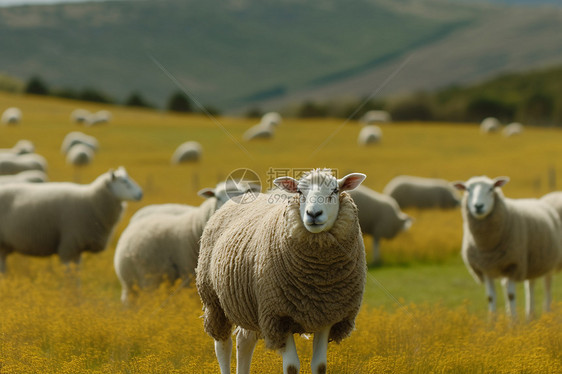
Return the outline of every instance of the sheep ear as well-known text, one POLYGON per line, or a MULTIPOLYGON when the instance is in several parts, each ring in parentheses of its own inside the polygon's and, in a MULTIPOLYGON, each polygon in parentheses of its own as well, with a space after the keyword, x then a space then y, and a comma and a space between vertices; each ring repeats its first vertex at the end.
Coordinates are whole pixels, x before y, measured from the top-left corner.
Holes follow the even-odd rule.
POLYGON ((359 186, 364 180, 366 177, 366 175, 361 173, 351 173, 340 179, 338 181, 339 190, 342 191, 348 191, 353 190, 359 186))
POLYGON ((494 187, 500 187, 504 186, 508 181, 509 183, 510 178, 509 177, 501 176, 503 177, 498 177, 494 179, 494 187))
POLYGON ((467 189, 465 183, 461 181, 454 181, 456 182, 452 182, 451 185, 458 190, 463 191, 465 191, 467 189))
POLYGON ((285 177, 280 177, 275 179, 273 182, 276 186, 288 192, 293 193, 297 193, 298 191, 298 182, 297 180, 293 178, 288 176, 283 176, 285 177))
POLYGON ((215 197, 216 196, 215 191, 214 189, 209 188, 205 188, 201 190, 197 192, 197 194, 202 197, 207 198, 215 197))
POLYGON ((114 169, 110 169, 109 172, 111 181, 114 181, 115 179, 116 178, 114 169))

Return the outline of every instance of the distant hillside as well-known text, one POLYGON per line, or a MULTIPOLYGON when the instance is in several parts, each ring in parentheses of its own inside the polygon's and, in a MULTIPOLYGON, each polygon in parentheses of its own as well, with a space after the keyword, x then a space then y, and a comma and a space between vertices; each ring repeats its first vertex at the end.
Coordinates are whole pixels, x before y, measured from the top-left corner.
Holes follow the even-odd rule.
POLYGON ((78 89, 91 86, 121 100, 137 89, 150 101, 162 105, 176 87, 149 58, 154 55, 200 102, 231 111, 252 106, 275 107, 311 97, 359 96, 369 94, 408 56, 412 56, 405 68, 386 86, 385 93, 433 88, 457 82, 472 82, 507 70, 519 70, 562 61, 562 11, 510 8, 435 0, 320 0, 304 2, 293 0, 244 0, 234 1, 161 0, 157 1, 125 1, 45 6, 26 6, 0 9, 0 72, 25 79, 38 74, 50 85, 78 89))

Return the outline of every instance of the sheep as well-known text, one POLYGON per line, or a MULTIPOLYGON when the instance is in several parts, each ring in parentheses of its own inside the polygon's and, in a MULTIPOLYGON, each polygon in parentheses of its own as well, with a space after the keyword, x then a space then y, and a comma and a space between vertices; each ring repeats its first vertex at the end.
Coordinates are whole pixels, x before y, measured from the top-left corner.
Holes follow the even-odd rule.
POLYGON ((105 249, 109 239, 125 208, 127 200, 139 201, 142 197, 142 190, 128 175, 124 168, 120 167, 115 171, 111 170, 101 175, 90 184, 82 185, 67 182, 31 184, 27 183, 9 184, 0 186, 0 274, 5 272, 7 255, 14 252, 32 256, 46 256, 57 254, 64 265, 79 264, 82 252, 99 252, 105 249))
POLYGON ((346 191, 356 188, 365 178, 364 174, 354 173, 337 180, 328 169, 315 169, 305 175, 298 181, 290 177, 276 178, 274 184, 290 194, 261 194, 253 201, 243 205, 229 201, 211 217, 204 229, 196 275, 196 285, 204 308, 204 329, 215 341, 215 351, 222 374, 230 373, 231 337, 233 325, 238 325, 237 344, 237 373, 249 373, 252 354, 258 337, 263 337, 267 348, 282 350, 284 373, 297 373, 300 366, 294 340, 293 333, 314 333, 312 373, 325 373, 327 362, 326 357, 328 340, 339 342, 351 333, 360 306, 365 284, 366 270, 365 252, 355 204, 346 191))
POLYGON ((94 152, 92 148, 82 143, 79 143, 72 146, 68 152, 66 156, 66 163, 70 165, 79 166, 84 166, 90 164, 93 160, 94 156, 94 152))
POLYGON ((15 125, 20 123, 22 118, 22 113, 20 109, 15 107, 11 107, 6 109, 3 113, 1 118, 1 122, 7 125, 15 125))
POLYGON ((506 137, 510 137, 512 136, 521 134, 523 131, 523 126, 522 124, 517 122, 513 122, 505 126, 505 127, 502 132, 502 134, 506 137))
POLYGON ((401 211, 395 200, 391 197, 377 192, 367 187, 361 185, 354 190, 349 192, 358 208, 360 226, 363 234, 371 235, 373 242, 371 254, 371 265, 380 264, 381 260, 379 246, 380 238, 390 239, 394 238, 401 231, 409 229, 413 223, 413 219, 401 211))
POLYGON ((411 207, 420 208, 440 208, 445 209, 458 207, 460 204, 460 199, 457 193, 448 181, 441 179, 410 176, 402 175, 394 178, 384 187, 383 193, 394 198, 402 210, 411 207))
POLYGON ((268 123, 264 123, 260 122, 260 123, 253 126, 246 130, 242 137, 246 141, 257 139, 269 139, 274 136, 275 126, 268 123))
POLYGON ((8 154, 4 154, 0 155, 0 175, 7 175, 16 174, 28 170, 37 170, 47 172, 47 162, 44 157, 38 154, 32 153, 34 154, 24 154, 20 155, 8 154))
POLYGON ((36 183, 40 183, 47 182, 48 178, 44 172, 39 170, 28 170, 12 175, 0 175, 0 184, 15 183, 23 182, 36 183))
POLYGON ((280 114, 276 112, 268 112, 261 117, 261 119, 260 123, 262 124, 275 126, 275 127, 279 126, 282 122, 282 118, 280 114))
POLYGON ((363 127, 359 133, 357 141, 359 145, 365 146, 366 145, 379 143, 382 138, 382 131, 379 126, 373 125, 368 125, 363 127))
POLYGON ((501 127, 501 123, 500 122, 497 118, 493 117, 488 117, 483 120, 482 121, 480 125, 480 129, 482 133, 491 133, 499 131, 501 127))
POLYGON ((23 139, 17 142, 12 148, 8 148, 0 149, 0 154, 6 154, 4 153, 20 155, 22 154, 33 153, 35 150, 34 144, 31 141, 23 139))
POLYGON ((562 262, 562 224, 556 210, 546 202, 538 199, 511 199, 504 197, 500 188, 510 180, 506 177, 498 177, 493 180, 485 176, 471 178, 465 182, 453 182, 454 186, 461 191, 465 191, 462 204, 463 230, 462 257, 469 271, 476 281, 485 283, 488 300, 488 309, 492 315, 496 310, 496 296, 494 278, 501 278, 506 292, 506 310, 512 317, 516 317, 515 302, 515 282, 524 281, 526 294, 526 315, 528 319, 532 318, 534 306, 534 282, 536 278, 544 277, 545 285, 545 299, 544 308, 547 312, 550 308, 551 296, 550 286, 553 272, 561 268, 562 262))
POLYGON ((371 110, 369 111, 368 111, 360 118, 360 122, 365 125, 371 125, 377 123, 387 123, 391 122, 391 118, 390 114, 386 111, 382 110, 371 110))
POLYGON ((71 114, 70 118, 72 122, 79 124, 85 124, 89 122, 92 115, 92 113, 87 110, 83 109, 75 109, 71 114))
POLYGON ((213 189, 207 188, 198 192, 200 196, 208 199, 198 207, 180 204, 169 204, 151 205, 137 211, 122 234, 117 244, 114 259, 114 268, 122 286, 121 302, 128 304, 137 294, 137 289, 153 289, 165 280, 173 283, 178 279, 183 279, 182 285, 189 283, 195 271, 199 250, 199 242, 205 225, 213 213, 223 205, 228 199, 247 192, 230 183, 221 182, 213 189))
POLYGON ((94 137, 78 131, 74 131, 67 134, 63 140, 61 147, 61 154, 67 154, 72 147, 77 144, 82 144, 87 146, 93 150, 91 151, 97 151, 99 147, 99 141, 94 137))
POLYGON ((92 126, 100 124, 109 123, 112 117, 112 113, 106 110, 100 110, 90 115, 85 123, 86 126, 92 126))
POLYGON ((195 141, 187 141, 178 146, 174 152, 171 158, 171 164, 177 164, 186 162, 197 161, 201 158, 202 152, 202 148, 201 144, 195 141))

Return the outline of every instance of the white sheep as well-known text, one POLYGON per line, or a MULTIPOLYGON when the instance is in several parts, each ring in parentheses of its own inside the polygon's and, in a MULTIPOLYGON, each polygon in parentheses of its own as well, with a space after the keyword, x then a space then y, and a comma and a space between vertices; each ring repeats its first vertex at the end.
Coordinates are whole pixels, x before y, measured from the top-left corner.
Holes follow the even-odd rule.
POLYGON ((82 166, 89 165, 93 161, 95 154, 91 147, 80 143, 81 144, 76 144, 71 147, 66 156, 66 163, 70 165, 78 166, 82 166))
POLYGON ((545 277, 545 310, 549 310, 551 298, 550 288, 552 273, 560 268, 562 263, 562 224, 556 210, 544 201, 536 199, 511 199, 504 197, 500 188, 510 180, 506 177, 490 178, 483 176, 471 178, 466 182, 452 183, 457 189, 465 191, 462 204, 463 228, 462 257, 469 271, 477 281, 485 283, 490 314, 496 312, 496 296, 494 278, 501 278, 506 292, 506 308, 513 318, 516 314, 515 282, 525 281, 526 299, 526 317, 532 318, 534 306, 534 283, 536 278, 545 277))
POLYGON ((6 109, 3 113, 1 118, 1 122, 7 125, 15 125, 20 123, 22 119, 22 113, 20 109, 15 107, 11 107, 6 109))
POLYGON ((261 123, 267 125, 272 125, 276 127, 280 125, 282 122, 282 118, 280 114, 276 112, 269 112, 264 114, 261 118, 260 124, 261 123))
POLYGON ((200 143, 193 141, 187 141, 178 146, 174 152, 171 158, 171 164, 177 164, 186 162, 197 161, 201 158, 203 149, 200 143))
POLYGON ((412 224, 413 219, 401 211, 396 201, 391 197, 377 192, 362 185, 349 193, 358 207, 358 213, 361 229, 364 234, 371 235, 373 243, 371 254, 371 264, 380 264, 381 260, 379 246, 380 238, 392 239, 401 232, 410 228, 412 224))
POLYGON ((128 175, 125 168, 121 167, 115 171, 111 170, 101 175, 90 184, 82 185, 65 182, 7 184, 0 186, 0 272, 5 272, 5 263, 7 255, 14 252, 32 256, 46 256, 57 254, 63 264, 79 263, 82 251, 97 253, 104 250, 113 231, 126 205, 125 200, 141 200, 143 191, 128 175))
POLYGON ((501 123, 500 122, 497 118, 493 117, 488 117, 483 120, 482 121, 480 125, 480 129, 482 133, 491 133, 499 131, 501 127, 501 123))
POLYGON ((123 232, 117 244, 114 259, 114 268, 122 286, 121 301, 126 304, 130 302, 132 298, 136 296, 139 289, 153 289, 165 281, 173 283, 178 279, 182 279, 182 286, 187 285, 193 276, 196 268, 199 251, 199 242, 205 225, 213 213, 223 205, 228 199, 246 192, 237 190, 231 185, 221 181, 214 189, 207 188, 198 192, 200 196, 208 199, 197 207, 179 204, 171 204, 151 205, 140 210, 131 219, 128 226, 123 232))
POLYGON ((264 123, 260 122, 260 123, 253 126, 246 130, 243 136, 243 140, 248 141, 258 139, 269 139, 273 137, 275 130, 275 126, 269 123, 264 123))
POLYGON ((379 143, 382 138, 382 131, 380 127, 375 125, 366 125, 360 130, 357 141, 359 145, 365 146, 366 145, 379 143))
POLYGON ((371 125, 377 123, 387 123, 391 122, 391 115, 387 111, 381 110, 371 110, 367 112, 360 118, 360 122, 365 125, 371 125))
POLYGON ((512 136, 521 134, 523 131, 523 126, 521 123, 515 122, 509 123, 511 124, 506 125, 502 132, 502 134, 506 137, 510 137, 512 136))
POLYGON ((13 154, 0 154, 0 175, 7 175, 16 174, 28 170, 39 170, 47 173, 47 162, 45 158, 38 154, 32 153, 30 154, 23 154, 19 155, 13 154))
POLYGON ((72 122, 79 124, 85 124, 89 122, 92 115, 92 113, 87 110, 83 109, 75 109, 71 114, 70 118, 72 122))
POLYGON ((230 373, 233 325, 238 325, 237 344, 237 373, 249 373, 252 354, 258 337, 263 337, 267 348, 282 350, 283 373, 298 373, 300 365, 293 337, 294 333, 314 333, 313 353, 311 365, 313 374, 326 373, 328 341, 338 342, 348 336, 354 328, 354 321, 361 304, 366 274, 365 253, 355 203, 345 191, 355 189, 366 177, 355 172, 337 180, 327 169, 306 173, 299 181, 289 177, 278 177, 273 183, 291 194, 268 193, 259 195, 253 202, 242 204, 229 201, 211 217, 204 230, 196 275, 196 285, 204 307, 204 329, 215 341, 215 350, 222 374, 230 373))
POLYGON ((460 199, 456 191, 452 187, 449 182, 443 179, 418 177, 402 175, 394 178, 384 187, 383 193, 394 198, 402 210, 411 207, 420 208, 453 208, 458 207, 460 203, 460 199))
POLYGON ((67 134, 63 140, 61 147, 61 154, 67 154, 72 147, 77 144, 82 144, 92 149, 92 151, 97 151, 99 147, 99 141, 94 137, 78 131, 74 131, 67 134))
POLYGON ((4 153, 20 155, 21 154, 33 153, 35 151, 35 147, 33 143, 32 142, 28 140, 22 139, 17 142, 12 148, 4 148, 0 149, 0 154, 6 154, 4 153))
POLYGON ((17 183, 23 182, 36 183, 41 183, 49 181, 48 180, 47 176, 43 171, 37 170, 26 170, 28 171, 23 171, 19 173, 11 175, 0 175, 0 184, 17 183))
POLYGON ((95 125, 109 123, 112 118, 112 113, 106 110, 100 110, 90 115, 85 123, 86 126, 93 126, 95 125))

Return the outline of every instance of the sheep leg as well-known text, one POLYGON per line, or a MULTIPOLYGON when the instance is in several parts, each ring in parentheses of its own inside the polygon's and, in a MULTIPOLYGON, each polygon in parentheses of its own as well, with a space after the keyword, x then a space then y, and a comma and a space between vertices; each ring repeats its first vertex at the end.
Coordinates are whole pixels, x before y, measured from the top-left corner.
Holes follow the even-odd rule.
POLYGON ((373 238, 372 245, 372 250, 371 265, 380 265, 381 263, 380 247, 379 244, 380 240, 377 238, 373 238))
POLYGON ((298 374, 300 370, 300 364, 293 335, 290 333, 287 338, 285 347, 282 352, 283 370, 283 374, 298 374))
POLYGON ((230 374, 230 369, 232 346, 232 339, 229 337, 228 339, 223 341, 219 340, 215 340, 215 352, 220 368, 221 374, 230 374))
POLYGON ((545 290, 544 295, 544 310, 545 312, 549 312, 552 298, 551 294, 552 278, 552 273, 550 273, 546 275, 545 274, 544 281, 545 290))
POLYGON ((504 288, 505 292, 506 313, 511 315, 512 319, 516 317, 516 313, 515 286, 515 282, 508 278, 502 278, 502 284, 504 288))
POLYGON ((488 306, 489 314, 491 315, 495 314, 496 311, 496 307, 497 299, 495 287, 494 280, 489 277, 485 275, 483 276, 486 289, 486 293, 488 298, 488 306))
POLYGON ((534 293, 534 287, 535 283, 534 280, 525 280, 524 284, 525 284, 526 307, 526 316, 527 320, 530 320, 534 318, 534 306, 535 302, 534 293))
POLYGON ((329 337, 331 326, 329 326, 324 329, 315 333, 313 343, 313 354, 311 362, 311 368, 313 374, 325 374, 327 371, 327 353, 329 337))
POLYGON ((250 374, 250 368, 253 354, 258 338, 257 334, 254 332, 240 329, 237 335, 236 343, 237 355, 237 374, 250 374))

